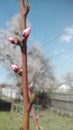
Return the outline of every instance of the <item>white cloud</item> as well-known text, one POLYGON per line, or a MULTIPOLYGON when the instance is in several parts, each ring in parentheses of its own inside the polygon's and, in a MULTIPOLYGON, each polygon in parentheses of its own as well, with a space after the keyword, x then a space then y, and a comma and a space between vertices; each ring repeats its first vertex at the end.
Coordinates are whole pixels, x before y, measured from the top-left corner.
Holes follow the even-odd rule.
POLYGON ((72 40, 73 36, 73 25, 64 29, 64 33, 63 34, 60 38, 61 41, 70 42, 72 40))
POLYGON ((56 55, 60 55, 66 52, 66 50, 64 49, 60 49, 62 50, 57 51, 59 50, 54 50, 53 54, 56 55))
POLYGON ((63 35, 60 37, 61 41, 71 42, 70 41, 72 40, 73 36, 71 35, 67 35, 69 34, 65 35, 67 34, 63 35))
POLYGON ((65 32, 71 35, 73 35, 73 25, 65 29, 65 32))

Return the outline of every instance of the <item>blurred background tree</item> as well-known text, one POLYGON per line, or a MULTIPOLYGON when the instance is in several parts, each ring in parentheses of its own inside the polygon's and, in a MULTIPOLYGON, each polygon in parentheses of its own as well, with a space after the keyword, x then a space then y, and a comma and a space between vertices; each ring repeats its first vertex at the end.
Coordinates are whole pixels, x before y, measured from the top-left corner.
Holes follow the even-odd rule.
MULTIPOLYGON (((46 58, 46 57, 43 50, 40 46, 39 43, 32 43, 32 45, 33 46, 29 47, 28 52, 28 81, 32 83, 34 87, 34 88, 39 89, 39 90, 43 88, 43 89, 46 88, 54 86, 55 81, 54 70, 53 66, 51 62, 51 59, 50 58, 46 58)), ((9 43, 8 38, 9 36, 16 37, 14 36, 19 36, 21 35, 20 30, 20 15, 18 14, 16 15, 8 22, 7 21, 7 26, 6 30, 0 30, 0 62, 8 71, 9 69, 8 73, 8 77, 11 78, 13 78, 13 83, 14 83, 18 86, 20 87, 21 85, 21 78, 13 72, 11 68, 11 64, 15 64, 19 66, 20 68, 22 65, 21 61, 21 57, 20 48, 19 50, 18 46, 12 45, 9 43)), ((31 23, 27 21, 27 26, 31 23)))

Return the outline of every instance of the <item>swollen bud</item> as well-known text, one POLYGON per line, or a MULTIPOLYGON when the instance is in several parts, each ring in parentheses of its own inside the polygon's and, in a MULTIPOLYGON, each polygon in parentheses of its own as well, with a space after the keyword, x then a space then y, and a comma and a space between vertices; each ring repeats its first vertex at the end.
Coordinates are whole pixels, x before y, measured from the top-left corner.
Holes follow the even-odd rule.
POLYGON ((31 27, 29 27, 25 29, 22 34, 22 37, 27 38, 29 35, 31 31, 31 27))
POLYGON ((19 73, 18 72, 20 69, 17 65, 13 64, 12 67, 12 68, 15 73, 19 73))
POLYGON ((13 45, 15 43, 15 39, 13 37, 9 37, 8 39, 13 45))
POLYGON ((16 38, 10 37, 7 39, 13 44, 21 46, 21 42, 18 36, 14 37, 16 38))
POLYGON ((36 94, 34 92, 30 97, 30 104, 33 104, 35 100, 36 96, 36 94))
POLYGON ((29 3, 28 0, 26 0, 26 7, 29 7, 29 3))
POLYGON ((33 88, 33 84, 31 82, 28 86, 29 90, 31 91, 33 88))

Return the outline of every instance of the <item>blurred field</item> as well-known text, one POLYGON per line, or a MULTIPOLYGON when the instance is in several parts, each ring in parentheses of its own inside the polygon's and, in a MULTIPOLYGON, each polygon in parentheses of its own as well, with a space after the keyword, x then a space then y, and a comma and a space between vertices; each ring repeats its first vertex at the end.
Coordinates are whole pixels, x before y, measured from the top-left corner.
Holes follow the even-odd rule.
MULTIPOLYGON (((73 118, 65 117, 60 116, 54 113, 53 113, 46 111, 40 111, 39 113, 38 111, 39 119, 39 125, 45 128, 43 129, 45 130, 73 130, 73 118)), ((21 113, 9 112, 0 112, 0 130, 19 130, 19 122, 23 122, 23 115, 21 113)), ((34 122, 33 121, 32 117, 30 117, 30 130, 35 130, 34 122)))

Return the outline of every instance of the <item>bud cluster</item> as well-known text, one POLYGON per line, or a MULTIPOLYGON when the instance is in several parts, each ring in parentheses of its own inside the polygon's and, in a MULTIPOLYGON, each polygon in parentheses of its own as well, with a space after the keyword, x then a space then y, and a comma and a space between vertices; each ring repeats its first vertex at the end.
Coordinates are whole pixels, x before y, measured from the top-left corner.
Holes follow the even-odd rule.
POLYGON ((27 41, 27 39, 31 31, 31 27, 27 27, 22 33, 21 40, 17 35, 15 38, 11 37, 8 37, 9 42, 11 42, 13 44, 18 45, 22 47, 25 46, 21 43, 24 43, 21 41, 27 41))

